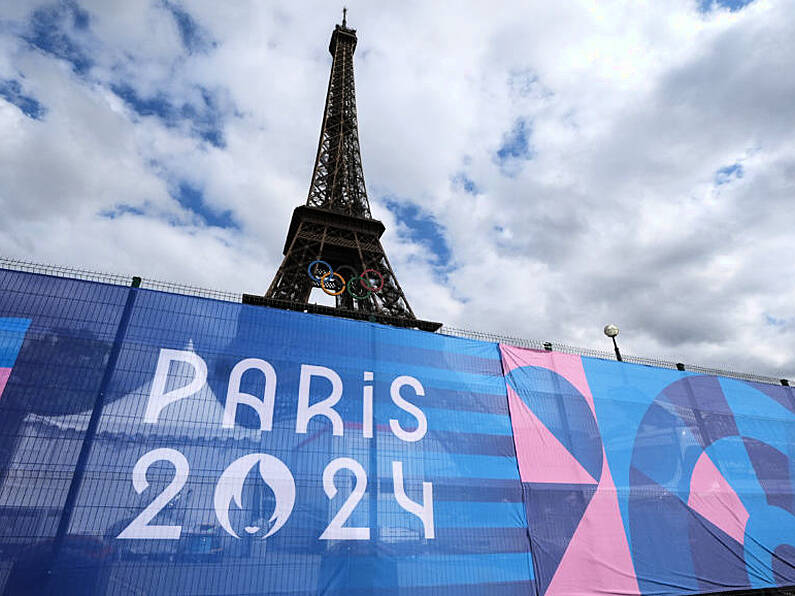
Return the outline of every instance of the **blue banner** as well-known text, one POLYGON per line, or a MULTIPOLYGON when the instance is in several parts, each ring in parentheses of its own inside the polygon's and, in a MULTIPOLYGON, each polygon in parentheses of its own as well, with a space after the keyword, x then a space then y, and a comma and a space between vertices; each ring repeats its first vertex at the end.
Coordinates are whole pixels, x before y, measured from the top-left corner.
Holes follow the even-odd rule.
POLYGON ((5 271, 0 273, 0 334, 21 318, 31 321, 0 403, 3 419, 2 450, 7 455, 0 502, 6 592, 212 594, 292 593, 534 593, 526 520, 497 345, 371 324, 129 288, 5 271))

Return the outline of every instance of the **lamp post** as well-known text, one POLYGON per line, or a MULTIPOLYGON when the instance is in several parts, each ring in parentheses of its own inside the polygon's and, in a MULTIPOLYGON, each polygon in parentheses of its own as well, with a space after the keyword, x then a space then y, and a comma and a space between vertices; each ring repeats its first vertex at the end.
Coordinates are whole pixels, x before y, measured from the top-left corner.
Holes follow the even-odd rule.
POLYGON ((617 361, 623 362, 621 354, 616 341, 616 337, 619 333, 619 328, 615 325, 609 324, 604 327, 604 334, 608 337, 612 339, 613 344, 616 357, 617 361))

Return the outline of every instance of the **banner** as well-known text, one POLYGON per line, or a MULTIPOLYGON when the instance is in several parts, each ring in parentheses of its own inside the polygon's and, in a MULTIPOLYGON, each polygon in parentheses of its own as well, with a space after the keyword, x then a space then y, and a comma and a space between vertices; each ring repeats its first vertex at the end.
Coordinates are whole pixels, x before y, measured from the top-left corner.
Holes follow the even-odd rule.
POLYGON ((0 591, 4 594, 346 594, 538 594, 689 594, 795 586, 795 395, 785 387, 476 341, 362 322, 0 269, 0 591))
POLYGON ((532 561, 498 347, 492 344, 333 318, 10 271, 0 271, 0 365, 11 370, 0 403, 4 465, 0 489, 0 544, 4 593, 145 594, 308 594, 321 593, 534 594, 532 561))
POLYGON ((795 399, 791 388, 569 355, 501 346, 539 594, 682 594, 792 586, 795 582, 795 399))

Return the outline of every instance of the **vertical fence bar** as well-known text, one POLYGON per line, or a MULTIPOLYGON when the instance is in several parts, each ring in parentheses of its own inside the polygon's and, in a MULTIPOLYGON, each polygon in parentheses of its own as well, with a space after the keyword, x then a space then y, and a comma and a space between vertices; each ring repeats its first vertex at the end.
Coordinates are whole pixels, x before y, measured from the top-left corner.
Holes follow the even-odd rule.
POLYGON ((76 462, 75 471, 70 484, 53 544, 50 562, 48 566, 48 574, 52 575, 53 567, 56 563, 61 550, 72 519, 76 502, 83 480, 89 455, 92 448, 98 425, 104 406, 106 391, 116 366, 124 339, 127 331, 140 284, 140 277, 134 277, 128 292, 127 298, 99 388, 83 442, 76 462))

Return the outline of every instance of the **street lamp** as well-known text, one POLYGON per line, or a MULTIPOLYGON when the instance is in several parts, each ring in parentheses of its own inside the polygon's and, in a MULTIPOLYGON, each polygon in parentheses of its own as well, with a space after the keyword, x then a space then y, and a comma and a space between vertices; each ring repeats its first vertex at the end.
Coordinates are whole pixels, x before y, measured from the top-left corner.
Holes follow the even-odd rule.
POLYGON ((623 361, 620 351, 616 342, 616 337, 619 333, 619 328, 613 324, 609 324, 604 327, 604 334, 608 337, 612 339, 613 345, 617 360, 621 362, 623 361))

